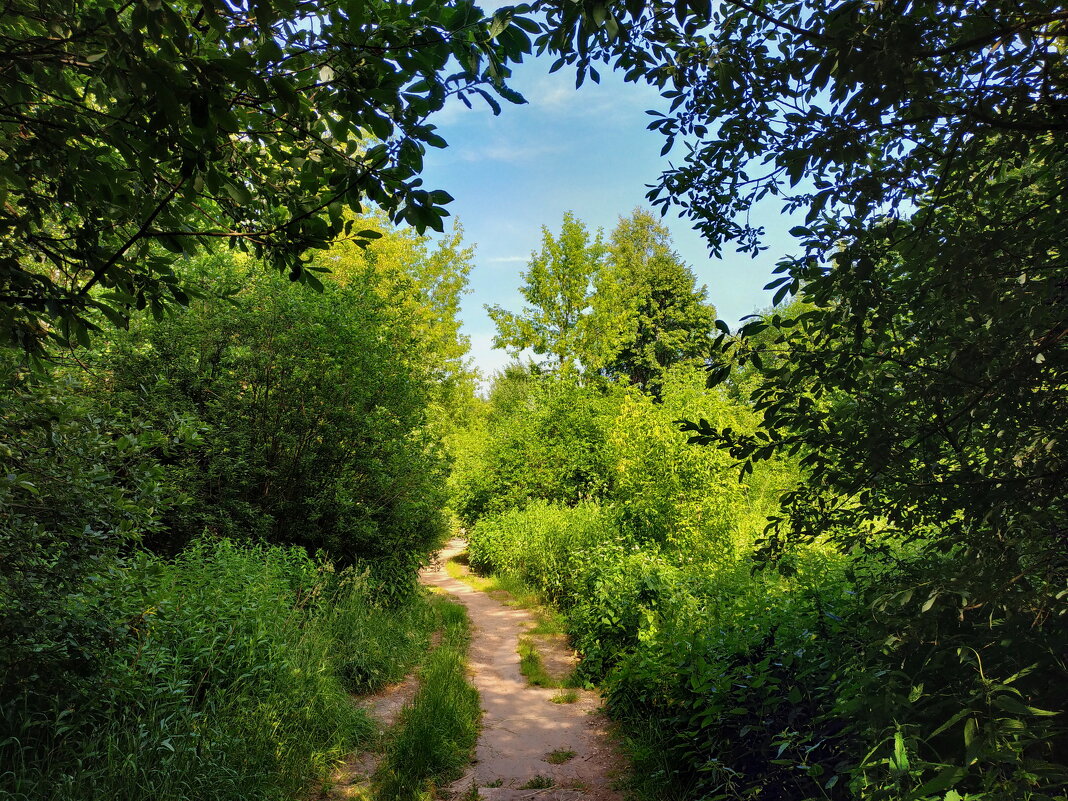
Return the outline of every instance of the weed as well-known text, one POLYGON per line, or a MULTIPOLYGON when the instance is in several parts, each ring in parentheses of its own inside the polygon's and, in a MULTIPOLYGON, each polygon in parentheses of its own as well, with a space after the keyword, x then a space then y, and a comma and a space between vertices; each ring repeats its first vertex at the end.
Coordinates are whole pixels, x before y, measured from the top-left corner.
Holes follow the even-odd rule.
POLYGON ((555 782, 552 777, 536 775, 518 788, 522 790, 530 790, 547 789, 554 786, 555 782))
POLYGON ((558 693, 550 698, 550 702, 558 704, 569 704, 577 702, 579 695, 576 689, 567 689, 558 693))
POLYGON ((540 654, 532 641, 527 638, 521 638, 518 647, 518 653, 520 657, 520 671, 530 685, 549 688, 558 686, 557 682, 546 671, 540 654))
MULTIPOLYGON (((372 608, 365 585, 357 575, 341 582, 298 549, 239 546, 223 540, 196 543, 171 561, 140 554, 92 588, 94 602, 116 620, 133 621, 128 632, 103 659, 108 680, 97 687, 74 687, 79 703, 61 712, 62 733, 38 716, 19 739, 0 736, 0 797, 43 798, 67 801, 101 798, 166 798, 174 801, 294 798, 307 788, 309 779, 326 777, 337 760, 371 738, 374 725, 351 703, 345 687, 343 665, 335 659, 362 620, 367 630, 361 643, 372 648, 388 628, 377 619, 393 613, 372 608)), ((18 709, 0 703, 0 732, 10 725, 18 709)), ((382 671, 398 651, 382 646, 382 671)), ((407 637, 399 626, 390 636, 407 637)))
POLYGON ((568 762, 576 756, 576 751, 569 749, 556 749, 548 754, 545 758, 545 761, 551 764, 563 764, 568 762))

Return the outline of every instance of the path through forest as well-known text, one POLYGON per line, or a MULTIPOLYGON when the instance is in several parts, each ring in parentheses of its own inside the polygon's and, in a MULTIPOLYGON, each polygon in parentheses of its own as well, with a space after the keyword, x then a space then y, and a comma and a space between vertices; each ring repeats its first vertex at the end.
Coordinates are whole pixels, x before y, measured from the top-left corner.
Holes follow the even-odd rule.
POLYGON ((578 701, 569 704, 550 701, 560 690, 528 686, 520 671, 517 647, 520 635, 537 622, 527 610, 508 606, 446 574, 443 563, 466 548, 463 540, 453 539, 440 554, 440 562, 421 572, 421 581, 428 586, 437 587, 456 597, 467 608, 472 624, 470 662, 473 683, 479 691, 484 715, 475 760, 464 777, 447 789, 450 797, 462 797, 476 785, 479 798, 489 801, 518 801, 525 798, 540 801, 617 801, 622 796, 611 788, 613 776, 620 763, 607 734, 607 722, 599 710, 599 697, 593 692, 578 690, 578 701))

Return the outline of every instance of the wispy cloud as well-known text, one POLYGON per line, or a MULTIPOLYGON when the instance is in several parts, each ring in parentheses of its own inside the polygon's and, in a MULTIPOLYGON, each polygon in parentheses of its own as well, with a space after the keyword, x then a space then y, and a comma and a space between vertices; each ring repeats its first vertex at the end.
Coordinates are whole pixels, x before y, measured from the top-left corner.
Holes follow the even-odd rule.
POLYGON ((620 84, 615 80, 604 86, 595 85, 589 78, 581 89, 575 89, 573 76, 565 69, 557 74, 539 74, 521 89, 530 104, 549 115, 574 118, 596 118, 606 121, 617 119, 633 120, 633 111, 659 106, 663 102, 654 88, 644 84, 620 84))
POLYGON ((462 147, 458 149, 457 154, 462 161, 473 162, 494 161, 512 163, 535 161, 545 157, 565 152, 566 148, 558 143, 513 141, 502 139, 486 143, 479 147, 462 147))

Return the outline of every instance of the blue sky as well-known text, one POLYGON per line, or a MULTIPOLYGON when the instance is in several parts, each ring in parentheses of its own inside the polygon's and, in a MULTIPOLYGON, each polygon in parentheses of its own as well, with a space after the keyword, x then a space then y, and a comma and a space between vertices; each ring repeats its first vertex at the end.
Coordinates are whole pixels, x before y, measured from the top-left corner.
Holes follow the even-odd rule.
MULTIPOLYGON (((506 352, 492 349, 494 328, 482 306, 497 303, 510 310, 521 309, 520 278, 532 251, 539 248, 542 224, 557 233, 564 213, 571 210, 592 229, 603 227, 608 234, 619 219, 646 202, 643 196, 673 155, 661 157, 662 137, 645 129, 650 118, 644 111, 663 106, 656 91, 644 85, 626 84, 618 77, 602 72, 602 82, 574 89, 574 75, 565 69, 548 75, 549 59, 535 59, 519 66, 510 84, 527 98, 528 105, 503 104, 503 113, 496 118, 485 105, 474 101, 474 111, 453 102, 432 120, 450 145, 446 150, 429 150, 423 174, 427 188, 443 188, 455 196, 449 210, 464 223, 466 241, 478 247, 462 314, 464 332, 471 338, 471 357, 486 377, 509 361, 506 352)), ((722 260, 711 259, 701 237, 683 220, 670 216, 665 220, 679 254, 707 288, 721 318, 731 322, 771 303, 771 293, 762 291, 776 260, 792 246, 787 231, 794 224, 770 203, 752 216, 767 229, 769 250, 756 259, 727 250, 722 260)))

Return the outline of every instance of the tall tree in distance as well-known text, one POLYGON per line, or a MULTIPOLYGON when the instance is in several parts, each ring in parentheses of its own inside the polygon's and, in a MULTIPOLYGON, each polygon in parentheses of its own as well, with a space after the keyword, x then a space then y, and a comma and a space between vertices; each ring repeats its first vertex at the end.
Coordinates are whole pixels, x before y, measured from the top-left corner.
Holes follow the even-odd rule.
POLYGON ((560 235, 555 238, 547 227, 542 226, 542 247, 539 253, 532 253, 527 272, 520 273, 526 283, 520 290, 528 305, 519 313, 510 312, 497 305, 485 307, 498 332, 493 341, 494 347, 511 349, 513 356, 528 348, 540 355, 551 355, 561 373, 566 373, 575 368, 586 349, 585 323, 590 311, 593 280, 603 262, 605 251, 600 230, 592 236, 584 224, 571 211, 564 214, 560 235))
POLYGON ((672 249, 669 231, 650 211, 638 208, 628 218, 621 218, 608 243, 606 263, 596 276, 592 313, 589 323, 592 359, 589 367, 607 375, 625 379, 658 397, 665 371, 674 364, 707 355, 717 312, 707 300, 705 287, 696 287, 695 276, 672 249))

